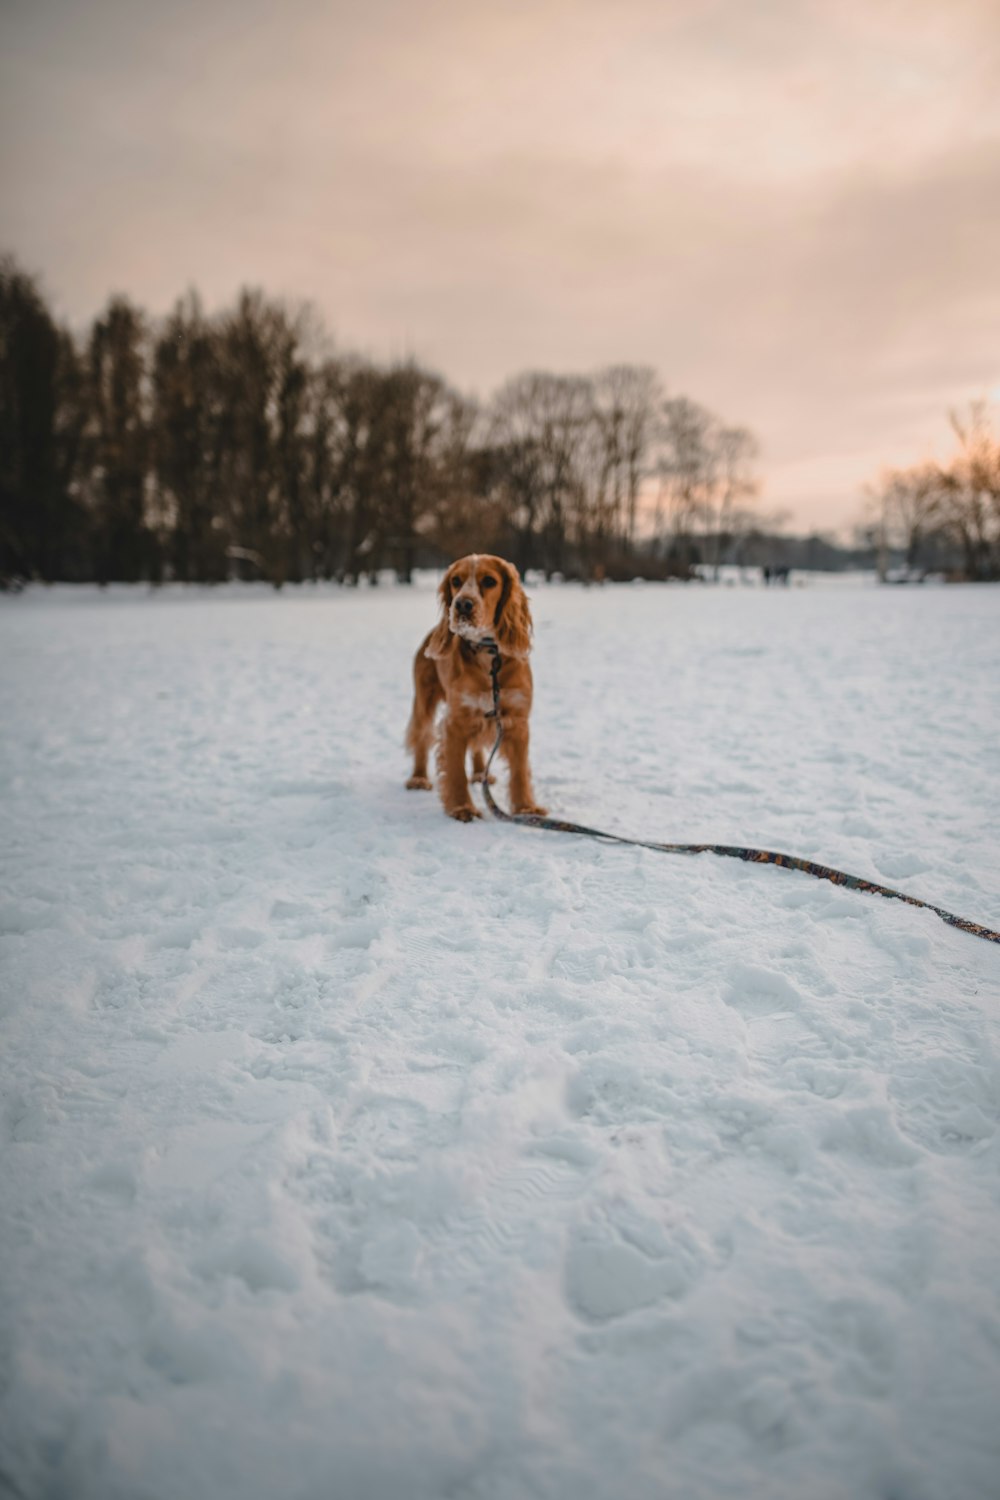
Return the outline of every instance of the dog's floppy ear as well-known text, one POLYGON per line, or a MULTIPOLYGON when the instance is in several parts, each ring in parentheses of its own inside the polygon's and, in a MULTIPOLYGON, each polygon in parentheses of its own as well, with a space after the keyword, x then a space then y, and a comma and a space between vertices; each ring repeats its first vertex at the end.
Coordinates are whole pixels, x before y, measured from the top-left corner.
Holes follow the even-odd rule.
POLYGON ((450 648, 453 639, 449 624, 449 606, 450 600, 449 573, 445 574, 438 589, 442 612, 442 617, 430 635, 424 650, 425 657, 439 659, 445 656, 450 648))
POLYGON ((499 559, 502 578, 501 592, 494 616, 494 633, 498 643, 507 655, 526 658, 531 651, 532 622, 530 610, 516 566, 499 559))

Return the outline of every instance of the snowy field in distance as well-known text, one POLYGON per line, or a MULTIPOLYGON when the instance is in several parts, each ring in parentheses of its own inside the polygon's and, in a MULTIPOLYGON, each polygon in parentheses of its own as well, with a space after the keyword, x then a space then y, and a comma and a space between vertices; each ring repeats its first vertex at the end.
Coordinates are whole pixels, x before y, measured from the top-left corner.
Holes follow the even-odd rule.
MULTIPOLYGON (((36 591, 0 601, 0 965, 0 1492, 24 1500, 394 1500, 996 1500, 1000 1452, 1000 951, 924 912, 771 868, 663 855, 493 824, 448 822, 435 797, 403 790, 411 653, 435 614, 430 580, 413 590, 36 591)), ((753 843, 830 862, 1000 928, 1000 588, 630 588, 537 587, 533 756, 538 794, 557 814, 647 838, 753 843)))

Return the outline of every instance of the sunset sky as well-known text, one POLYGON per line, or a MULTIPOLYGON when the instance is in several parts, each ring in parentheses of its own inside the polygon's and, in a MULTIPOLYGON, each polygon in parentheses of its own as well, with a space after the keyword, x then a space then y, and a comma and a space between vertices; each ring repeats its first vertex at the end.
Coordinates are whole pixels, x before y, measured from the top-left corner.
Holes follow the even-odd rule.
POLYGON ((1000 392, 1000 0, 700 0, 514 0, 486 5, 470 0, 289 0, 280 6, 258 0, 0 0, 0 245, 40 276, 57 313, 79 328, 118 290, 160 315, 191 284, 215 308, 245 283, 317 304, 338 345, 384 359, 414 356, 481 397, 524 368, 583 372, 614 361, 653 364, 671 393, 685 393, 755 431, 762 444, 763 509, 791 511, 794 527, 848 528, 880 466, 948 453, 947 409, 1000 392))

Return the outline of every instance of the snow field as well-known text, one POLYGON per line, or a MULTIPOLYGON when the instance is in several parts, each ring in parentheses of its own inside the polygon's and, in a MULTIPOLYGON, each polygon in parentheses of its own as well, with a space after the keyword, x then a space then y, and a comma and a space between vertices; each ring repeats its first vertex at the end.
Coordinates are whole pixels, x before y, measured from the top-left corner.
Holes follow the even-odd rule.
MULTIPOLYGON (((0 601, 2 1084, 0 1131, 0 1492, 49 1500, 438 1500, 773 1497, 777 1500, 993 1500, 1000 1471, 1000 1057, 1000 952, 923 912, 776 870, 620 848, 497 824, 452 824, 434 797, 404 791, 410 660, 435 608, 428 580, 420 588, 341 592, 56 590, 0 601)), ((538 793, 555 813, 642 837, 758 844, 822 860, 1000 927, 999 590, 578 588, 537 588, 533 760, 538 793)))

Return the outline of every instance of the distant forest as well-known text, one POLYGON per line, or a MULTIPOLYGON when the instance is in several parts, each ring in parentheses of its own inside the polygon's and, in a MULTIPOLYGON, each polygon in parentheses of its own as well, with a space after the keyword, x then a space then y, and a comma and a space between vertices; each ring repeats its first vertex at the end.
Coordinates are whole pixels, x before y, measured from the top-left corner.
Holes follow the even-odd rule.
MULTIPOLYGON (((208 316, 192 291, 158 322, 116 295, 79 339, 56 323, 36 279, 7 258, 0 260, 0 581, 221 581, 236 576, 282 583, 323 578, 354 584, 389 567, 405 582, 419 565, 437 565, 468 550, 498 551, 526 569, 573 578, 686 577, 730 561, 827 568, 868 561, 894 543, 914 561, 933 544, 952 566, 964 537, 955 495, 937 486, 938 504, 916 503, 912 480, 896 474, 878 524, 852 555, 817 537, 796 540, 773 535, 754 517, 756 441, 745 428, 728 424, 691 398, 667 395, 653 369, 623 363, 590 375, 520 374, 480 405, 414 361, 386 366, 335 349, 313 310, 289 308, 257 291, 242 291, 233 307, 208 316), (902 541, 888 528, 920 512, 902 541)), ((968 576, 996 576, 1000 564, 994 526, 989 543, 967 547, 968 576)))
POLYGON ((320 578, 351 582, 391 567, 405 582, 417 565, 440 562, 471 548, 500 551, 522 567, 575 576, 687 573, 692 562, 718 559, 755 493, 753 437, 684 397, 666 397, 653 370, 623 364, 586 377, 530 373, 513 378, 481 406, 414 361, 385 367, 334 349, 312 310, 292 310, 257 291, 243 291, 232 308, 207 316, 194 292, 181 298, 167 318, 155 323, 124 297, 114 297, 81 339, 56 324, 36 280, 7 259, 0 263, 0 576, 10 579, 218 581, 237 575, 283 582, 320 578))

